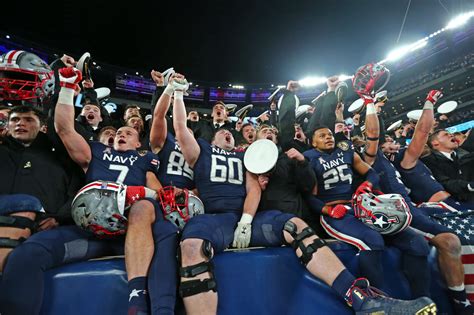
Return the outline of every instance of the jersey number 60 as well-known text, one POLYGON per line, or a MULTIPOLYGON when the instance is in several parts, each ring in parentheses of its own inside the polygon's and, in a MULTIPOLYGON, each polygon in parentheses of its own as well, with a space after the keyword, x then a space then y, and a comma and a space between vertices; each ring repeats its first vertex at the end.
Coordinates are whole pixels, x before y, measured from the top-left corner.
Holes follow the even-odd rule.
POLYGON ((226 158, 226 157, 218 155, 212 155, 212 160, 210 178, 210 182, 228 182, 232 184, 243 184, 243 173, 242 162, 240 159, 233 157, 226 158))

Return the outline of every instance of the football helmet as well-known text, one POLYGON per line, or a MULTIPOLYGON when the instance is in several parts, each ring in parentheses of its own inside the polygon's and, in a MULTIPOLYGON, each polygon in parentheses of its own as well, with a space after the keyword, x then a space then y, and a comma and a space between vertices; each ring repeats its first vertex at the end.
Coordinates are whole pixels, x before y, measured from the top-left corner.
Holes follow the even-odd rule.
POLYGON ((359 67, 356 72, 352 80, 354 90, 358 95, 362 97, 362 95, 374 97, 376 93, 382 90, 387 84, 390 78, 390 72, 384 65, 375 63, 369 63, 369 64, 359 67), (377 81, 379 83, 377 87, 376 85, 377 81), (384 76, 386 78, 383 80, 384 76))
POLYGON ((127 223, 127 219, 124 215, 125 208, 126 186, 115 182, 99 181, 94 181, 81 189, 75 197, 72 203, 72 216, 76 224, 84 229, 92 232, 96 235, 102 237, 121 235, 126 234, 127 223))
POLYGON ((54 91, 54 75, 53 71, 48 64, 35 54, 21 50, 12 50, 1 56, 0 57, 0 98, 5 100, 20 101, 29 101, 38 100, 42 102, 51 96, 54 91))
POLYGON ((166 219, 174 224, 182 230, 189 219, 197 215, 204 214, 204 205, 200 199, 190 191, 186 189, 176 194, 173 186, 166 186, 161 189, 158 195, 160 200, 161 206, 165 219, 166 219))
POLYGON ((360 219, 366 225, 382 234, 389 235, 398 233, 406 229, 410 224, 412 219, 412 215, 408 206, 403 197, 399 194, 385 194, 363 193, 365 194, 354 195, 352 204, 354 211, 355 217, 360 219))

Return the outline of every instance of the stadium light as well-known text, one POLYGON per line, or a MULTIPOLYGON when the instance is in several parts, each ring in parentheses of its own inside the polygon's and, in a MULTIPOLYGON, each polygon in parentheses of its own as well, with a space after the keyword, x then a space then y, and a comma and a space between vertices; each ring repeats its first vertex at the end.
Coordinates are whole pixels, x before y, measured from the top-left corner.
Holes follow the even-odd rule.
POLYGON ((9 35, 4 36, 8 39, 12 38, 9 36, 11 35, 9 35))
POLYGON ((353 77, 353 75, 349 76, 350 75, 340 74, 339 77, 339 81, 345 81, 349 79, 352 79, 353 77))
POLYGON ((403 46, 394 50, 389 53, 386 59, 380 62, 381 63, 388 61, 393 61, 397 60, 401 58, 410 52, 412 52, 421 48, 427 45, 427 39, 424 38, 414 43, 409 45, 403 46))
POLYGON ((326 82, 327 79, 323 77, 306 77, 298 81, 301 86, 306 87, 316 86, 317 85, 326 82))
POLYGON ((474 16, 474 11, 470 11, 459 15, 454 18, 449 22, 445 28, 446 29, 451 29, 459 27, 463 25, 468 22, 469 19, 474 16))

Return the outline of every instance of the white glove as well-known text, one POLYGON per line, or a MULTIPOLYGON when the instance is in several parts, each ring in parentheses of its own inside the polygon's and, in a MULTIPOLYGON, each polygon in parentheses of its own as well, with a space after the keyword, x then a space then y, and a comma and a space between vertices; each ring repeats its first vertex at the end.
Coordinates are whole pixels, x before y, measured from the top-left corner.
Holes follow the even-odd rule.
POLYGON ((239 222, 237 227, 234 233, 234 236, 233 247, 240 248, 246 248, 249 246, 251 237, 251 224, 249 223, 241 223, 239 222))
POLYGON ((183 94, 187 96, 188 94, 185 92, 188 90, 189 86, 189 84, 187 80, 185 79, 181 80, 175 79, 171 82, 171 86, 173 87, 174 91, 179 91, 183 92, 183 94))
POLYGON ((233 247, 240 248, 246 248, 249 246, 251 238, 251 230, 252 228, 251 223, 253 219, 252 215, 247 214, 243 214, 242 217, 235 230, 234 235, 233 247))

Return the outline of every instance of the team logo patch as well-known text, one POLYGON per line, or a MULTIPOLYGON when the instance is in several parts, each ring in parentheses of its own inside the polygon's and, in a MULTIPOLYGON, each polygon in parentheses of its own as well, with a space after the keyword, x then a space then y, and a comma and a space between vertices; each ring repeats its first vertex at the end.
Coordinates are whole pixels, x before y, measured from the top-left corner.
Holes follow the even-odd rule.
POLYGON ((341 141, 337 143, 337 147, 344 151, 347 151, 349 148, 349 144, 345 141, 341 141))
POLYGON ((142 156, 142 157, 146 155, 148 151, 146 150, 139 150, 137 151, 140 156, 142 156))

